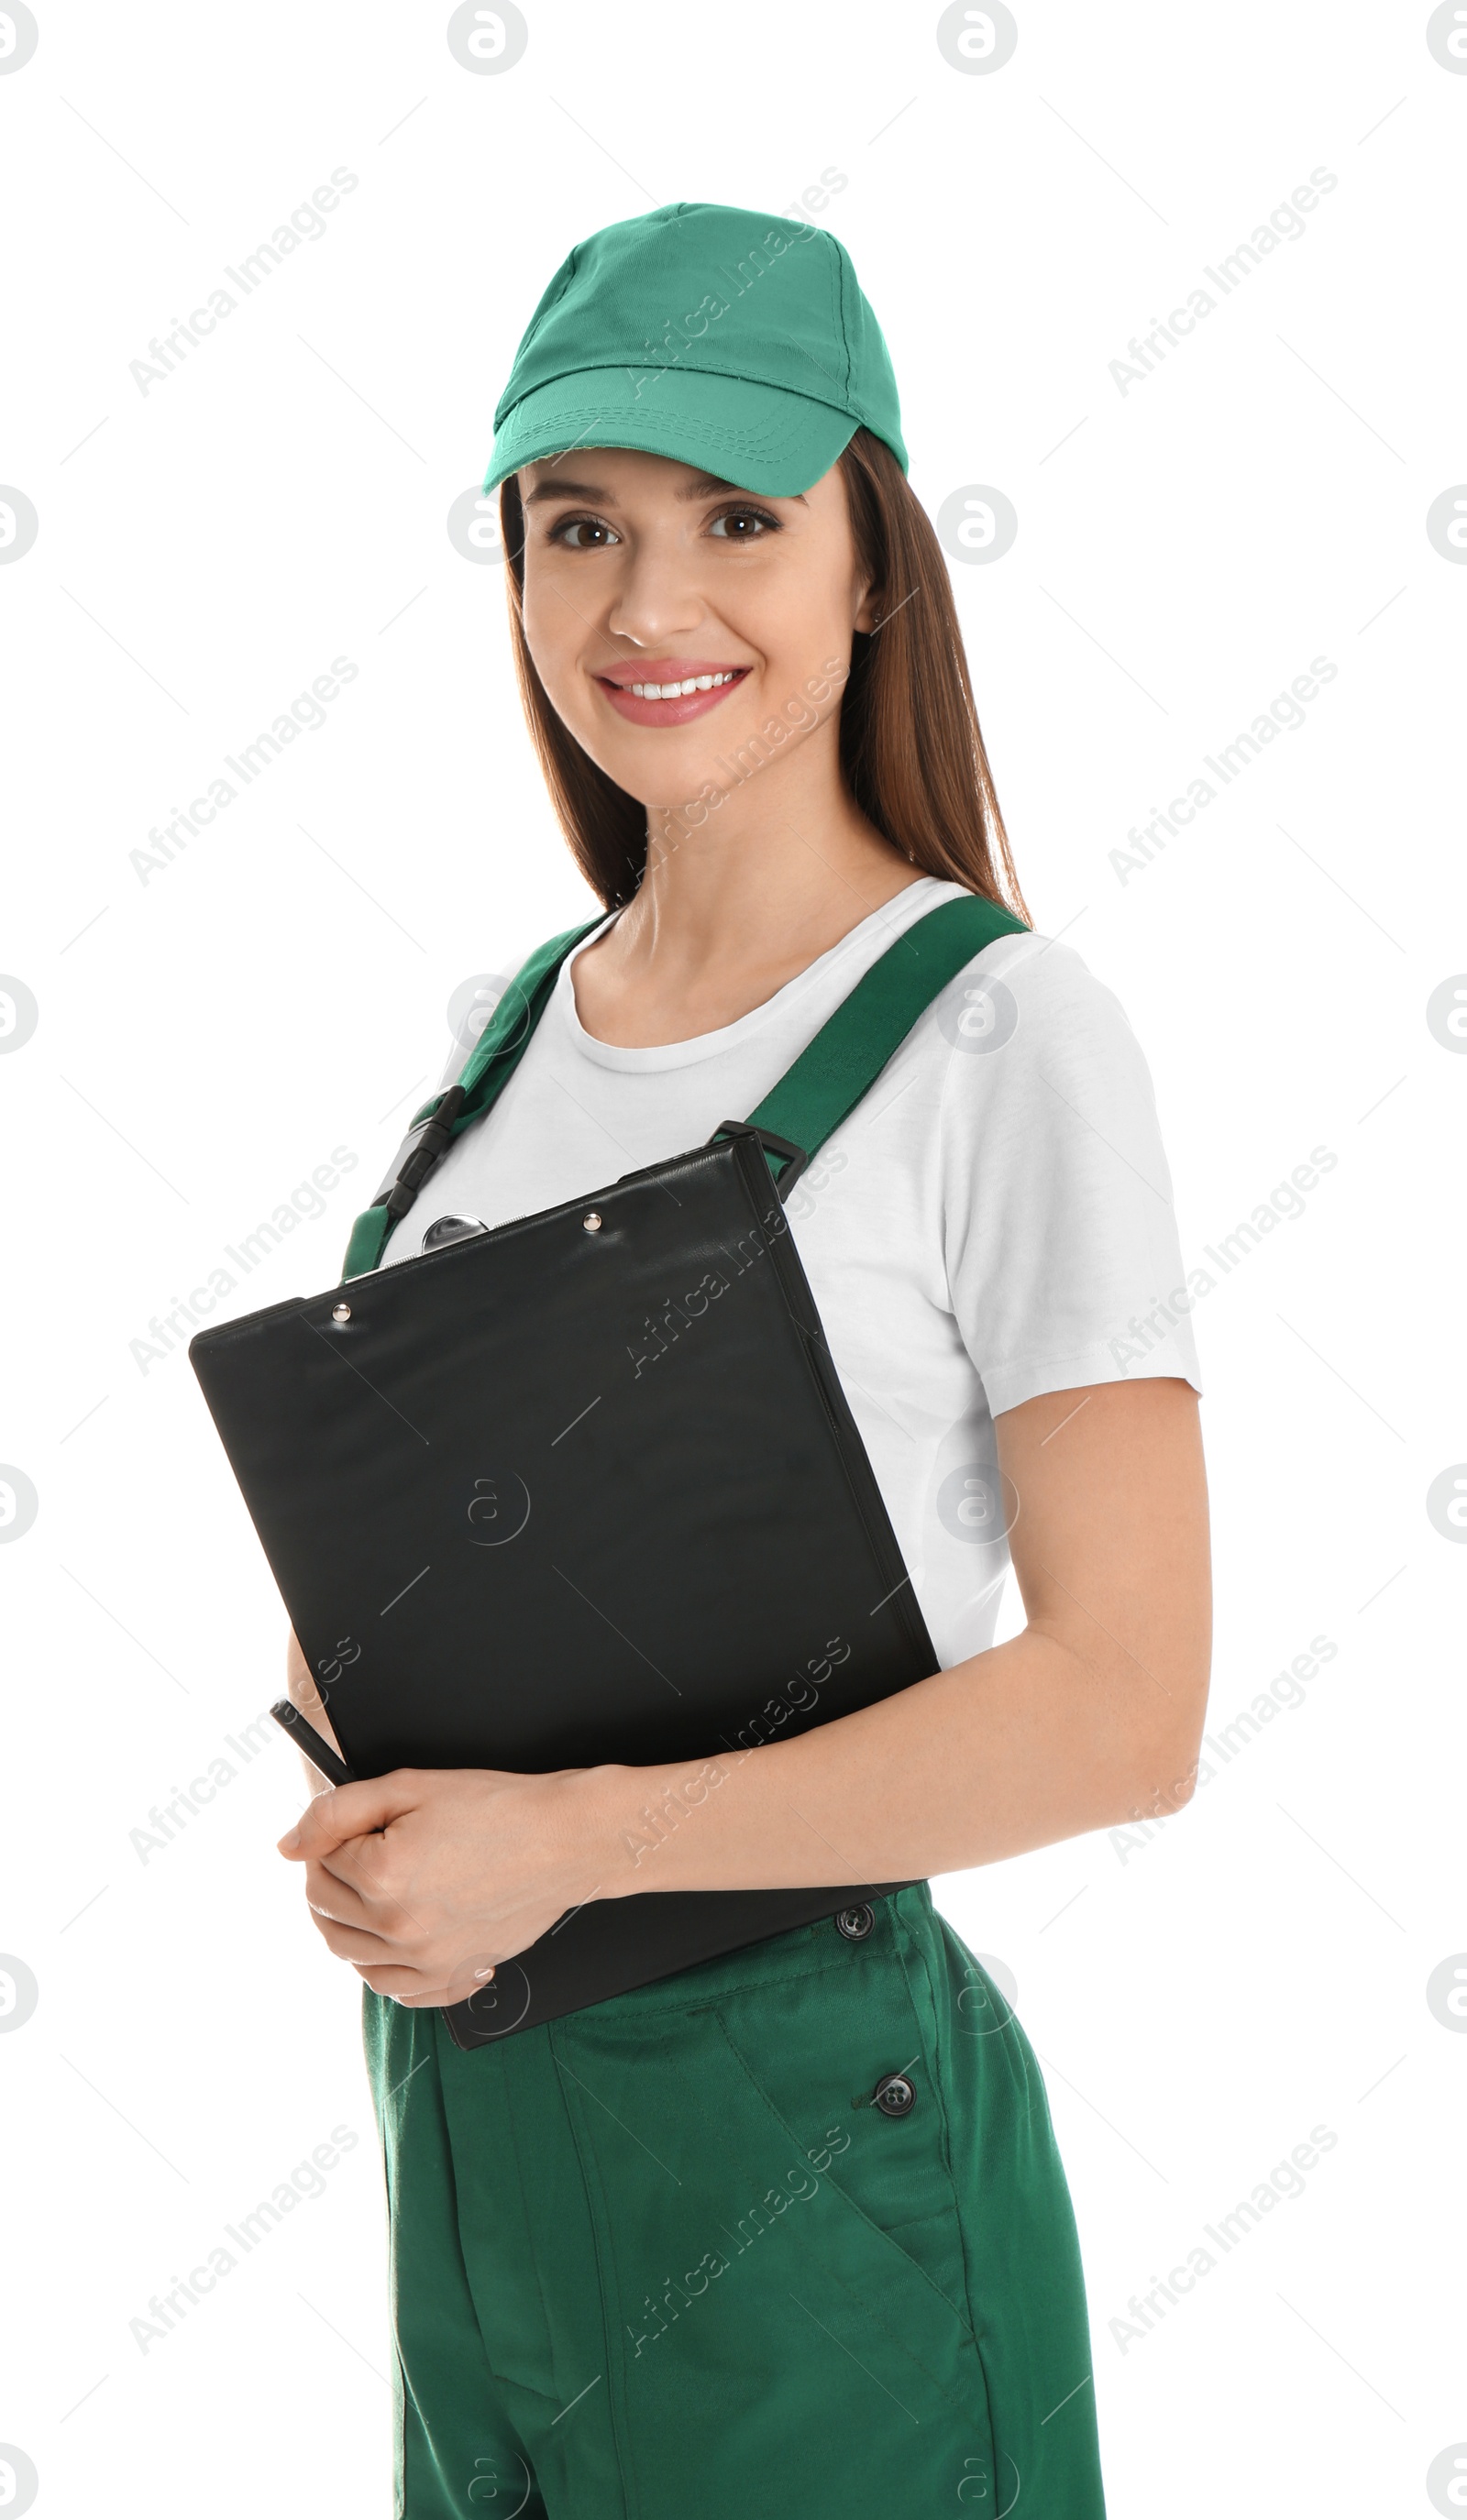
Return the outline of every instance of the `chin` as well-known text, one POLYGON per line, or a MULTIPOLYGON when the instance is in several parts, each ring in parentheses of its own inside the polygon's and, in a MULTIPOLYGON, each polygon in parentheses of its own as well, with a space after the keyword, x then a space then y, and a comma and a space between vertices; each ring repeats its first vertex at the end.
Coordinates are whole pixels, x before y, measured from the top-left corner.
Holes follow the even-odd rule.
POLYGON ((737 773, 730 765, 739 738, 719 760, 716 751, 704 743, 678 750, 668 735, 626 749, 619 763, 606 755, 599 762, 610 778, 651 811, 676 814, 706 794, 711 787, 720 791, 735 784, 737 773))

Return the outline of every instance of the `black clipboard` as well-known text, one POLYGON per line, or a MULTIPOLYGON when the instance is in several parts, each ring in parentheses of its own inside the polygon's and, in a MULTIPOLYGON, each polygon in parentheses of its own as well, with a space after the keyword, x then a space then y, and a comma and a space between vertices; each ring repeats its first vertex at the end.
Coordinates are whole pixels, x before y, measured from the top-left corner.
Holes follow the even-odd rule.
MULTIPOLYGON (((541 1771, 603 1763, 704 1765, 869 1705, 937 1671, 938 1661, 756 1131, 728 1123, 713 1142, 576 1200, 197 1334, 188 1353, 344 1753, 364 1778, 406 1765, 541 1771)), ((833 1887, 595 1898, 498 1970, 483 1991, 444 2010, 455 2041, 471 2048, 904 1885, 862 1881, 859 1847, 832 1850, 833 1887)))

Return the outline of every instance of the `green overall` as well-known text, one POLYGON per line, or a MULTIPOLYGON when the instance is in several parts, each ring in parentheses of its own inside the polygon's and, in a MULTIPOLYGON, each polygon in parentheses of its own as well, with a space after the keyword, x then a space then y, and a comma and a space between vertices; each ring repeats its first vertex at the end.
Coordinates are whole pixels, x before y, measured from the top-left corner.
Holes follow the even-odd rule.
MULTIPOLYGON (((396 2513, 406 2520, 493 2512, 498 2520, 904 2520, 970 2510, 988 2520, 1104 2520, 1089 2336, 1076 2227, 1037 2061, 1006 2000, 918 1884, 466 2053, 436 2014, 364 1992, 365 2048, 387 2170, 394 2346, 396 2513)), ((938 990, 1015 919, 976 897, 930 913, 877 964, 751 1119, 815 1152, 938 990)), ((542 946, 504 995, 465 1069, 449 1134, 479 1118, 512 1072, 579 929, 542 946)), ((379 1202, 354 1227, 345 1274, 376 1267, 393 1218, 379 1202)))

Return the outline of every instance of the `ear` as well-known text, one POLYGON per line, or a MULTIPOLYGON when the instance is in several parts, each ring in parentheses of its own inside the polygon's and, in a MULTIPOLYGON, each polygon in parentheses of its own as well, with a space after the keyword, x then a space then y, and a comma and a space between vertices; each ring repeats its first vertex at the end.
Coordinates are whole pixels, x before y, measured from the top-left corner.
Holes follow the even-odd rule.
POLYGON ((878 626, 881 609, 879 589, 868 585, 861 590, 852 622, 853 631, 869 634, 878 626))

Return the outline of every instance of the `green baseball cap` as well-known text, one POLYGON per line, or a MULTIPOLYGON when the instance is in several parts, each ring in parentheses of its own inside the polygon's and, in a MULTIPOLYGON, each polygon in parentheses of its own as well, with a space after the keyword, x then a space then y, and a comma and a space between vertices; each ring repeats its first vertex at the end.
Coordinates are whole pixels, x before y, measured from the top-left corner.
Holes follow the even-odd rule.
POLYGON ((907 472, 895 382, 888 348, 845 248, 830 233, 792 220, 715 204, 679 202, 604 228, 573 248, 548 286, 527 327, 494 417, 495 440, 483 489, 487 493, 520 466, 580 447, 630 447, 688 462, 753 492, 783 497, 805 491, 831 468, 859 426, 883 439, 907 472))

